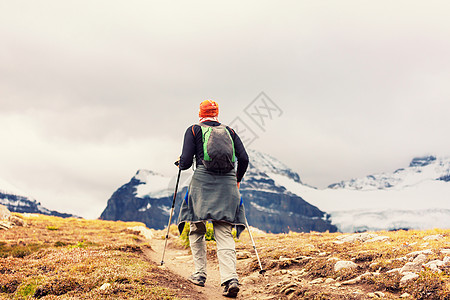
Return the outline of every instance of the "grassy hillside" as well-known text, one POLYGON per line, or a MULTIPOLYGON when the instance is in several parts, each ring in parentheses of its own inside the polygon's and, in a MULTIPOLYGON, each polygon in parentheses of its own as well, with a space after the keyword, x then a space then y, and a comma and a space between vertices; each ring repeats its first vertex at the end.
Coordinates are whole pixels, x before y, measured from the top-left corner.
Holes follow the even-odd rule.
POLYGON ((26 226, 0 231, 0 299, 26 299, 30 297, 46 299, 67 299, 75 296, 79 299, 175 299, 177 295, 181 297, 189 297, 189 291, 186 287, 187 282, 159 269, 143 255, 143 249, 150 247, 139 233, 127 228, 135 226, 144 226, 140 223, 132 223, 77 219, 73 218, 65 219, 40 215, 25 215, 15 214, 25 220, 26 226))
MULTIPOLYGON (((236 244, 239 260, 238 267, 242 289, 237 299, 450 299, 450 230, 435 229, 426 231, 400 231, 357 234, 325 233, 253 234, 266 272, 264 276, 258 274, 259 267, 247 232, 243 233, 241 239, 236 244), (414 278, 405 282, 405 268, 411 265, 416 267, 414 278), (353 262, 353 268, 335 269, 340 261, 353 262)), ((198 299, 199 295, 190 283, 180 277, 150 261, 146 254, 154 243, 161 240, 165 233, 158 230, 152 240, 147 240, 132 227, 144 224, 95 220, 67 219, 37 215, 16 215, 26 221, 26 226, 0 231, 0 299, 97 299, 198 299)), ((209 259, 217 264, 215 241, 207 241, 209 259)), ((177 252, 183 244, 183 239, 171 238, 168 250, 177 252)), ((177 234, 176 228, 171 228, 172 236, 177 234)), ((190 263, 186 263, 186 269, 190 271, 190 263)))

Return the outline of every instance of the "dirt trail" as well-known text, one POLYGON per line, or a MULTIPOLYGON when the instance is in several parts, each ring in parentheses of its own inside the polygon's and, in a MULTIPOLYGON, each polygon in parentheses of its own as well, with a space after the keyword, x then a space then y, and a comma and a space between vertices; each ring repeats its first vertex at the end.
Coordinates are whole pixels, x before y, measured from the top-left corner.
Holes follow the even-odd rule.
MULTIPOLYGON (((192 257, 189 250, 171 248, 171 243, 169 239, 164 258, 164 266, 161 268, 166 268, 172 272, 184 278, 188 278, 192 274, 193 268, 193 264, 192 257)), ((223 287, 220 286, 220 277, 217 262, 208 260, 207 270, 208 276, 205 287, 200 287, 193 284, 189 287, 199 292, 199 297, 210 300, 218 299, 231 299, 222 296, 223 287)), ((160 239, 151 239, 150 244, 152 249, 145 250, 145 254, 153 261, 160 266, 164 244, 164 240, 160 239)), ((235 299, 243 299, 240 295, 235 299)))

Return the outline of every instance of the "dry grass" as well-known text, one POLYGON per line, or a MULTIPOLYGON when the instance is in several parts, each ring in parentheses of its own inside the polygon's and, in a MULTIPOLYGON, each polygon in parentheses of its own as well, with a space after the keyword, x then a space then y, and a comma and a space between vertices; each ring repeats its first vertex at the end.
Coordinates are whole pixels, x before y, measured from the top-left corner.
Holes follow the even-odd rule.
MULTIPOLYGON (((0 232, 0 299, 7 299, 169 299, 196 299, 196 295, 189 291, 189 285, 185 280, 159 268, 145 257, 143 250, 150 245, 137 232, 126 228, 144 224, 94 220, 64 219, 53 217, 15 214, 25 219, 27 226, 0 232), (110 284, 107 289, 99 289, 103 284, 110 284)), ((435 229, 424 231, 375 232, 379 235, 388 236, 389 240, 369 243, 360 242, 336 244, 337 238, 344 234, 338 233, 325 233, 253 234, 262 263, 267 272, 261 280, 243 285, 242 300, 247 290, 253 299, 258 299, 258 293, 270 294, 277 299, 369 299, 368 294, 377 291, 385 293, 384 299, 397 299, 404 293, 409 293, 409 299, 450 299, 450 266, 440 267, 443 272, 439 273, 424 268, 418 278, 405 285, 400 284, 401 275, 397 273, 386 273, 390 270, 402 267, 406 262, 403 258, 409 253, 431 248, 432 253, 427 256, 427 260, 444 259, 443 249, 450 249, 450 230, 435 229), (355 270, 334 272, 335 260, 347 260, 355 262, 358 266, 355 270), (371 273, 355 284, 347 285, 343 283, 367 272, 371 273), (424 237, 438 234, 442 235, 444 239, 424 241, 424 237), (309 282, 322 277, 323 282, 315 284, 309 282)), ((238 262, 239 274, 243 279, 259 270, 256 256, 238 262)), ((238 251, 254 251, 248 233, 244 232, 236 245, 238 251)), ((208 241, 207 248, 211 257, 215 258, 215 241, 208 241)), ((179 239, 174 245, 182 247, 184 239, 179 239)), ((170 229, 170 235, 179 235, 174 227, 170 229)), ((165 232, 159 231, 155 238, 165 237, 165 232)))
POLYGON ((28 299, 32 298, 53 299, 68 299, 75 296, 79 299, 176 299, 176 295, 184 295, 187 291, 181 287, 184 282, 160 270, 143 255, 142 248, 149 247, 136 232, 126 227, 144 225, 140 223, 130 223, 95 220, 67 219, 38 215, 16 215, 26 220, 26 227, 15 227, 7 231, 0 231, 0 299, 28 299), (103 289, 99 288, 104 284, 109 287, 103 289))

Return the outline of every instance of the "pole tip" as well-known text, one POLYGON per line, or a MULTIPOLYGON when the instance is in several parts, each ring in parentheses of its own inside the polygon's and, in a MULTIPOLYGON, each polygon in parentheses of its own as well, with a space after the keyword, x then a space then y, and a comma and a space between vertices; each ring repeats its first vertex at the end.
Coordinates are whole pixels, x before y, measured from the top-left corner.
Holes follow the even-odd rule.
POLYGON ((262 275, 265 275, 263 274, 267 271, 263 269, 262 269, 258 272, 262 275))

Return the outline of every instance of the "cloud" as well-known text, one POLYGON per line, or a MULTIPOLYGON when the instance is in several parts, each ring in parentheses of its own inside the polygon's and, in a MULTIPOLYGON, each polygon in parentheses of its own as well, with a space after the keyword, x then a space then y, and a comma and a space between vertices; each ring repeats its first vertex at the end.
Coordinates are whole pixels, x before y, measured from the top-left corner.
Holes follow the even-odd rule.
POLYGON ((282 4, 262 1, 215 3, 201 1, 160 3, 144 1, 121 2, 101 1, 47 1, 45 5, 26 1, 0 3, 0 98, 1 177, 27 191, 52 209, 96 216, 114 190, 129 180, 140 167, 166 173, 171 173, 173 159, 179 155, 185 129, 197 121, 198 103, 209 98, 216 100, 221 108, 220 119, 226 123, 241 115, 248 104, 263 90, 284 111, 282 117, 271 122, 252 147, 272 154, 298 171, 306 183, 321 186, 344 179, 392 169, 407 164, 413 156, 428 153, 448 155, 449 143, 445 136, 450 129, 447 121, 450 69, 450 24, 448 17, 450 6, 446 1, 359 2, 353 1, 330 3, 289 1, 282 4))
POLYGON ((139 139, 132 138, 118 139, 113 138, 96 142, 84 142, 58 137, 52 138, 36 131, 36 123, 29 119, 16 115, 2 117, 0 123, 0 137, 3 145, 0 160, 2 167, 2 178, 9 179, 22 189, 49 208, 65 212, 69 212, 93 218, 98 217, 112 192, 121 185, 129 181, 137 170, 143 168, 165 171, 168 165, 172 165, 179 152, 179 145, 168 139, 143 138, 139 139))

